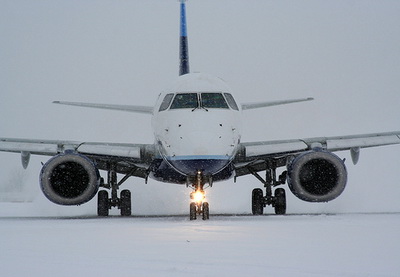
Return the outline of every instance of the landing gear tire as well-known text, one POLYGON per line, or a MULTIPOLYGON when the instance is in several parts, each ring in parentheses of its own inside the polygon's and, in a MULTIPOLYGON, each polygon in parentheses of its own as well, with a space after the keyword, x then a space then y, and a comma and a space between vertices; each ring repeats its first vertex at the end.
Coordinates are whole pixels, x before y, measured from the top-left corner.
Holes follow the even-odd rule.
POLYGON ((102 216, 105 217, 109 215, 109 203, 108 192, 104 190, 102 190, 98 192, 98 206, 97 213, 98 211, 98 216, 102 216))
POLYGON ((204 220, 208 220, 209 218, 209 206, 208 202, 204 202, 202 206, 202 219, 204 220))
POLYGON ((275 214, 279 215, 283 215, 286 214, 286 196, 285 191, 283 188, 279 188, 275 190, 275 201, 274 206, 275 210, 275 214))
POLYGON ((131 192, 128 190, 122 190, 120 196, 120 208, 121 216, 131 216, 131 192))
POLYGON ((192 202, 191 204, 190 202, 190 220, 196 220, 197 218, 197 208, 196 203, 192 202))
POLYGON ((257 188, 252 191, 252 211, 253 215, 262 215, 264 210, 264 200, 263 193, 262 189, 257 188))

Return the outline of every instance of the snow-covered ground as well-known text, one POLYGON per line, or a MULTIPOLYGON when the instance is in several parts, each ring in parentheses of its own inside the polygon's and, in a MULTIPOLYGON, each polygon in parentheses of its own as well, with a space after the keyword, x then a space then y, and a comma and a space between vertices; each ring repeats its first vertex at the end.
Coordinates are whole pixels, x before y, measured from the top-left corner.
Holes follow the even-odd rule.
POLYGON ((107 218, 98 218, 94 216, 51 216, 45 217, 32 214, 36 203, 1 203, 0 208, 0 267, 2 276, 121 276, 312 276, 400 276, 400 266, 398 259, 400 252, 400 214, 341 214, 269 216, 212 216, 209 221, 189 221, 186 216, 142 217, 123 218, 114 216, 107 218))

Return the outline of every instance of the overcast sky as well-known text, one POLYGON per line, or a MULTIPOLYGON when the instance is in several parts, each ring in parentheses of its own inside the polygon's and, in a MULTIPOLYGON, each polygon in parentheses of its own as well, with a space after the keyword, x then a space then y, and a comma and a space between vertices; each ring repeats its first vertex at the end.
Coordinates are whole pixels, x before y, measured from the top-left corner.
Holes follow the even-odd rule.
MULTIPOLYGON (((356 134, 400 130, 400 1, 339 1, 189 0, 187 6, 190 64, 191 71, 210 73, 224 79, 230 86, 239 102, 248 102, 308 97, 316 98, 312 102, 248 111, 244 115, 243 141, 248 141, 356 134)), ((144 105, 153 105, 159 93, 178 77, 179 2, 175 0, 124 1, 120 0, 34 0, 0 0, 0 137, 14 137, 95 141, 152 143, 153 139, 149 116, 119 112, 67 107, 51 104, 55 100, 144 105)), ((351 165, 349 152, 339 153, 342 158, 346 158, 349 175, 348 186, 342 197, 328 204, 308 204, 289 196, 288 212, 305 211, 400 211, 400 179, 399 168, 400 146, 362 150, 358 166, 351 165)), ((173 204, 172 212, 186 211, 189 190, 179 187, 150 181, 148 186, 142 186, 143 180, 132 180, 128 183, 133 193, 139 195, 136 210, 151 209, 149 201, 156 201, 169 208, 171 201, 184 204, 173 204)), ((212 207, 221 211, 250 211, 250 194, 253 187, 261 185, 251 176, 217 185, 208 192, 212 207)), ((13 183, 21 171, 19 155, 0 153, 0 183, 13 183)), ((45 162, 48 157, 33 157, 29 169, 24 173, 23 183, 37 187, 41 160, 45 162)))

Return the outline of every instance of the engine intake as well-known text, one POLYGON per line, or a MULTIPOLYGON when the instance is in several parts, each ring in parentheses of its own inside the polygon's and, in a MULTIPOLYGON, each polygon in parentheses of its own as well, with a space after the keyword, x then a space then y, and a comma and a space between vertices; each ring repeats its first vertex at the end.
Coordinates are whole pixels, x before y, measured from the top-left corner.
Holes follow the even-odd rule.
POLYGON ((288 166, 288 185, 293 194, 302 200, 310 202, 327 202, 333 200, 341 194, 345 188, 347 181, 347 171, 343 161, 339 157, 332 153, 320 150, 322 151, 313 151, 307 152, 296 157, 288 166))
POLYGON ((67 154, 60 154, 50 159, 43 167, 40 174, 40 183, 42 191, 47 198, 54 203, 62 205, 79 205, 87 202, 95 196, 98 190, 100 183, 100 175, 98 170, 92 161, 88 158, 82 155, 74 153, 69 153, 67 154))

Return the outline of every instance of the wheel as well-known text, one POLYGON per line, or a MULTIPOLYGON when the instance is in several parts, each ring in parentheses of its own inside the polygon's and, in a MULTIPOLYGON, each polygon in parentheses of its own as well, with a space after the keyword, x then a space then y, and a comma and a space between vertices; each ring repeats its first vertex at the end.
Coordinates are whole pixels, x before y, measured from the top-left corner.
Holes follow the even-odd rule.
POLYGON ((131 192, 128 190, 122 190, 120 196, 120 205, 119 207, 121 212, 121 216, 130 216, 131 214, 131 192))
POLYGON ((252 211, 253 215, 261 215, 263 214, 264 206, 264 200, 263 193, 262 189, 257 188, 252 191, 252 211))
POLYGON ((203 209, 202 219, 204 220, 208 220, 209 218, 209 206, 208 202, 204 202, 202 207, 203 209))
POLYGON ((98 211, 98 216, 104 216, 104 217, 109 215, 109 203, 108 192, 104 190, 102 190, 98 192, 98 206, 97 213, 98 211))
POLYGON ((121 216, 130 216, 131 214, 131 192, 128 190, 122 190, 120 196, 120 206, 121 216))
POLYGON ((286 212, 286 198, 285 191, 283 188, 279 188, 275 190, 275 202, 274 206, 275 210, 275 214, 280 215, 284 215, 286 212))
POLYGON ((197 210, 196 203, 192 202, 190 205, 190 220, 196 220, 197 216, 197 210))

